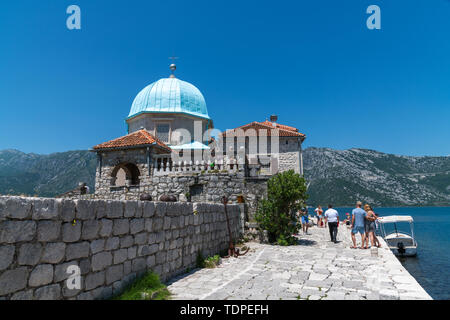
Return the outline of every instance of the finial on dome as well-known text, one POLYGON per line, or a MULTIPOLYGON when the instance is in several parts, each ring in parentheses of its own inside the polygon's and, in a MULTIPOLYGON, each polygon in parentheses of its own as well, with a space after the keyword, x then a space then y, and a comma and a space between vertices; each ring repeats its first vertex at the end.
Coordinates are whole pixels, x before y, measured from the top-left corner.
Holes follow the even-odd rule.
POLYGON ((170 65, 170 69, 172 73, 171 72, 170 78, 175 78, 175 77, 174 73, 176 69, 176 64, 174 63, 177 58, 178 60, 178 57, 173 56, 168 58, 172 60, 172 64, 170 65))
POLYGON ((170 76, 170 78, 175 78, 175 77, 174 73, 176 69, 176 65, 175 64, 171 64, 170 67, 170 69, 172 73, 170 76))

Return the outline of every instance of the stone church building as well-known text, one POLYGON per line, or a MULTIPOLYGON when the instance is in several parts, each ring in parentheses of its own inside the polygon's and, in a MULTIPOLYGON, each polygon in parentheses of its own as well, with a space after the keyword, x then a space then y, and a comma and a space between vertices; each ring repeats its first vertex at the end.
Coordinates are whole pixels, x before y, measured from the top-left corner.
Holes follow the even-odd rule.
POLYGON ((157 201, 162 194, 174 195, 179 201, 219 201, 225 193, 232 201, 243 198, 252 201, 264 194, 265 183, 270 176, 279 172, 291 169, 303 174, 302 146, 305 136, 295 128, 277 123, 277 116, 271 116, 269 121, 255 122, 223 132, 218 132, 208 112, 204 96, 195 86, 173 76, 176 66, 171 64, 172 75, 168 78, 164 78, 152 83, 140 91, 133 101, 129 115, 125 120, 128 127, 127 135, 94 146, 92 151, 97 153, 97 165, 95 189, 95 197, 107 199, 138 199, 142 193, 148 193, 157 201))

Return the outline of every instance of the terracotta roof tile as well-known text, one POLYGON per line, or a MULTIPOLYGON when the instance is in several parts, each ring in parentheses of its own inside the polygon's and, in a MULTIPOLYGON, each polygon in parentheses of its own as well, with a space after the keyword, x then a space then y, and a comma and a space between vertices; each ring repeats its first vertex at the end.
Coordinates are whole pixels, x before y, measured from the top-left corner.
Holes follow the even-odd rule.
POLYGON ((225 137, 228 135, 236 134, 237 135, 242 135, 243 132, 245 136, 255 135, 259 136, 263 136, 268 135, 266 136, 276 135, 286 137, 302 137, 302 140, 306 138, 305 134, 300 133, 297 128, 292 127, 278 124, 274 127, 272 122, 267 121, 263 122, 255 122, 250 123, 231 130, 226 131, 221 135, 225 137), (251 129, 254 129, 248 133, 247 131, 251 129))
MULTIPOLYGON (((282 129, 288 130, 296 132, 298 132, 298 129, 294 127, 285 125, 280 125, 282 124, 275 123, 276 127, 282 129)), ((273 126, 274 123, 267 120, 263 122, 260 123, 267 125, 272 126, 273 126)))
POLYGON ((95 150, 107 149, 122 148, 140 146, 145 146, 154 144, 154 143, 164 150, 170 153, 171 149, 164 143, 145 130, 140 130, 135 132, 134 132, 125 136, 117 138, 107 142, 97 145, 92 148, 95 150))

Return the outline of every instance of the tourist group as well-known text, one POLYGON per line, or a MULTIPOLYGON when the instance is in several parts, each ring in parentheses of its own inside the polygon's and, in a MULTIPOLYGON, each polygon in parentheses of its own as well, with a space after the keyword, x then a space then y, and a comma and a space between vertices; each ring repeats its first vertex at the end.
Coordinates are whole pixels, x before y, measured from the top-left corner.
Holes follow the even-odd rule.
MULTIPOLYGON (((356 202, 356 208, 352 210, 352 216, 348 213, 346 213, 346 218, 343 222, 348 226, 351 231, 351 234, 353 245, 350 247, 356 249, 356 235, 358 232, 361 236, 361 244, 360 249, 369 249, 369 240, 371 245, 372 246, 381 247, 376 235, 378 217, 369 204, 364 205, 364 210, 361 201, 356 202)), ((337 243, 337 235, 339 223, 339 212, 333 208, 333 205, 329 204, 328 208, 325 212, 320 205, 314 210, 316 214, 316 223, 318 227, 329 228, 330 236, 332 242, 337 243)), ((310 222, 307 209, 298 211, 298 216, 300 220, 304 234, 308 234, 308 229, 312 222, 310 222)))

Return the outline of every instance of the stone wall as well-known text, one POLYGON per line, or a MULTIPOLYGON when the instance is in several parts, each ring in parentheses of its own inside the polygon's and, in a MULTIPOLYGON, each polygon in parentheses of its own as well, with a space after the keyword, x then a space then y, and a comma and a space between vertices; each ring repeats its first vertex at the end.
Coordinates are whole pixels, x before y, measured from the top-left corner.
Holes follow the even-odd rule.
MULTIPOLYGON (((205 172, 200 171, 196 172, 170 173, 162 175, 157 175, 149 174, 145 149, 136 149, 134 150, 107 152, 102 154, 102 158, 101 169, 99 165, 96 174, 96 184, 95 197, 99 199, 132 200, 139 200, 141 193, 149 193, 155 200, 164 194, 168 194, 175 195, 178 200, 184 200, 187 193, 193 196, 193 201, 212 202, 220 202, 223 196, 227 195, 232 201, 236 201, 237 197, 243 194, 244 184, 244 172, 230 172, 226 170, 213 170, 205 172), (134 163, 140 172, 139 181, 139 185, 133 185, 115 186, 111 184, 114 168, 121 163, 134 163)), ((80 198, 76 196, 72 198, 80 198)))
POLYGON ((246 204, 246 217, 252 219, 255 213, 260 200, 267 195, 267 181, 271 176, 245 177, 240 173, 233 174, 227 173, 206 173, 204 174, 196 174, 157 176, 149 177, 145 184, 135 187, 131 186, 115 187, 106 186, 96 191, 95 196, 91 195, 80 196, 83 198, 111 199, 120 200, 138 200, 143 192, 151 195, 153 200, 157 200, 162 194, 168 194, 176 196, 178 201, 187 201, 186 195, 189 194, 194 202, 221 202, 222 197, 225 195, 233 202, 237 202, 238 196, 243 196, 246 204))
POLYGON ((267 182, 270 177, 266 176, 266 177, 259 176, 261 177, 247 178, 245 179, 243 192, 245 200, 245 221, 254 221, 256 213, 258 209, 258 204, 263 198, 267 198, 267 182))
MULTIPOLYGON (((195 266, 195 259, 199 251, 206 257, 226 250, 228 246, 228 234, 223 205, 208 203, 176 203, 102 200, 77 200, 11 197, 0 197, 0 299, 96 299, 107 298, 118 293, 138 276, 150 269, 156 272, 164 280, 183 272, 189 267, 195 266), (81 270, 81 290, 68 289, 66 283, 68 277, 67 268, 71 265, 77 265, 81 270)), ((241 227, 239 205, 227 205, 234 240, 241 236, 241 227)))
POLYGON ((195 174, 156 176, 148 177, 146 181, 139 186, 105 187, 95 191, 98 198, 124 200, 137 200, 142 193, 149 193, 155 200, 164 194, 168 194, 175 195, 178 200, 184 201, 186 194, 190 193, 192 197, 192 201, 213 202, 220 202, 223 196, 226 195, 233 201, 237 200, 237 196, 243 194, 243 188, 244 180, 243 176, 238 174, 232 175, 228 173, 213 173, 209 174, 195 174))

